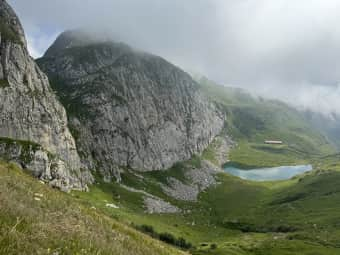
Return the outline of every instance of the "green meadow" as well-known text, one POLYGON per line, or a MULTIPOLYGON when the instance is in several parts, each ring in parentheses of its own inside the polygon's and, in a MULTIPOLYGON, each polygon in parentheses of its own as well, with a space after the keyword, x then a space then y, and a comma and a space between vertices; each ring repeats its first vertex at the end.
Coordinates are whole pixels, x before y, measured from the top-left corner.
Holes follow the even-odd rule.
POLYGON ((90 187, 90 192, 73 192, 67 194, 54 190, 34 179, 14 165, 6 163, 0 163, 0 254, 155 254, 234 255, 325 255, 340 254, 340 171, 339 156, 326 138, 309 127, 299 112, 280 102, 254 98, 243 91, 230 88, 223 88, 201 80, 201 89, 227 114, 226 127, 223 133, 231 136, 236 143, 226 160, 244 169, 252 168, 302 164, 312 164, 314 170, 286 181, 262 182, 245 181, 222 172, 217 175, 218 185, 214 185, 200 194, 197 202, 179 201, 165 194, 159 184, 167 184, 167 178, 171 177, 187 184, 191 183, 184 174, 193 167, 199 167, 203 159, 216 164, 216 142, 212 143, 201 156, 194 156, 190 161, 178 163, 170 169, 163 171, 139 173, 126 169, 122 176, 122 183, 105 183, 96 172, 96 183, 90 187), (143 198, 146 192, 171 203, 182 210, 179 214, 146 214, 143 198), (264 145, 266 139, 275 139, 284 141, 282 145, 264 145), (108 204, 116 205, 109 208, 108 204))

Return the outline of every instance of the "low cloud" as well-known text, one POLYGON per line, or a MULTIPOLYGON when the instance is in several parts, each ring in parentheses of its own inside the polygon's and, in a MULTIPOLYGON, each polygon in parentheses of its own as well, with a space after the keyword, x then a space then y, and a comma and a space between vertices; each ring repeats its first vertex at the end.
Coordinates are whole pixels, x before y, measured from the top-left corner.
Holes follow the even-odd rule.
POLYGON ((103 31, 115 40, 127 42, 133 46, 162 56, 185 69, 199 72, 220 83, 242 87, 270 97, 279 98, 299 106, 319 111, 327 114, 333 111, 340 113, 339 104, 336 99, 340 97, 339 83, 340 79, 340 0, 301 0, 297 1, 277 0, 161 0, 60 0, 56 1, 36 0, 25 1, 19 0, 8 0, 19 14, 27 33, 31 52, 36 57, 42 54, 60 31, 80 27, 87 27, 92 30, 103 31))

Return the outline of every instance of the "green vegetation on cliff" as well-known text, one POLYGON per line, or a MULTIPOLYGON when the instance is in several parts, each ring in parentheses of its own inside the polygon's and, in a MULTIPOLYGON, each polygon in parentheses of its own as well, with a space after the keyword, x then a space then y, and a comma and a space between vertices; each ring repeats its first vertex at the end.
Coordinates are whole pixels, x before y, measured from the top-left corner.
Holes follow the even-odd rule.
POLYGON ((21 43, 20 39, 16 32, 11 28, 11 26, 4 22, 0 20, 0 28, 1 40, 7 40, 16 43, 21 43))
POLYGON ((0 79, 0 88, 4 88, 9 87, 9 83, 7 79, 0 79))

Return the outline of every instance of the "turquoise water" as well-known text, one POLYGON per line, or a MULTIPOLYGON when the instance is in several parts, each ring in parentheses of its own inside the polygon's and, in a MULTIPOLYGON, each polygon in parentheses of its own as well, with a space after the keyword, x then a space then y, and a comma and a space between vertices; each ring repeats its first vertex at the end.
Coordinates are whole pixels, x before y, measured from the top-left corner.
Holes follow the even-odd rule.
POLYGON ((269 168, 263 168, 246 170, 231 166, 227 166, 223 169, 228 173, 246 180, 261 181, 287 180, 299 174, 312 170, 312 165, 298 165, 296 166, 284 166, 269 168))

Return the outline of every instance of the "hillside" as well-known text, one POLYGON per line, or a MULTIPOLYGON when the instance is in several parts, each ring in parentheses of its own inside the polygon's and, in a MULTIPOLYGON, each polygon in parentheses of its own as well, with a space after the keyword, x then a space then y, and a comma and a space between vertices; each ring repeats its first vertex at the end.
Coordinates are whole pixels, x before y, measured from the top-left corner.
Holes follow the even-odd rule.
POLYGON ((304 114, 310 125, 316 129, 321 133, 325 135, 329 139, 330 143, 334 145, 337 149, 338 150, 340 150, 340 117, 338 114, 334 113, 327 116, 326 116, 322 114, 309 111, 305 111, 304 114))
POLYGON ((213 175, 217 182, 199 194, 196 201, 187 200, 187 196, 177 197, 178 193, 169 193, 165 187, 171 187, 171 180, 176 179, 189 189, 197 178, 191 179, 192 168, 205 163, 199 159, 181 164, 165 172, 150 172, 136 175, 133 171, 122 174, 122 183, 106 183, 100 182, 92 186, 90 193, 74 192, 75 196, 82 202, 102 209, 106 214, 123 222, 132 222, 146 233, 152 236, 156 233, 168 232, 176 238, 182 237, 194 246, 189 250, 191 254, 212 254, 260 255, 295 254, 310 255, 310 250, 321 255, 338 254, 340 250, 337 225, 339 212, 339 205, 340 194, 338 189, 340 177, 337 169, 339 169, 337 158, 331 157, 314 163, 315 171, 285 181, 260 183, 242 180, 220 172, 213 175), (152 195, 169 202, 180 210, 176 212, 159 212, 147 213, 146 208, 145 197, 152 195), (100 202, 105 200, 116 205, 120 208, 114 211, 107 208, 100 202))
POLYGON ((203 77, 199 82, 201 86, 201 90, 220 106, 227 115, 227 128, 226 132, 239 144, 231 153, 230 157, 233 162, 249 167, 254 166, 269 166, 293 164, 299 162, 308 162, 311 158, 331 154, 336 152, 336 148, 330 141, 326 133, 310 125, 310 120, 306 118, 305 113, 297 110, 279 101, 260 98, 255 98, 245 91, 241 89, 232 88, 218 85, 203 77), (278 140, 283 141, 283 145, 264 145, 265 140, 278 140))
POLYGON ((100 38, 81 30, 66 31, 60 35, 37 64, 29 55, 23 30, 18 18, 5 0, 0 1, 0 255, 29 254, 69 255, 73 254, 128 255, 292 255, 340 255, 340 156, 336 154, 337 125, 320 125, 325 119, 320 116, 299 111, 279 101, 257 98, 240 89, 220 86, 204 78, 195 80, 179 68, 160 57, 134 49, 122 43, 100 38), (313 170, 284 181, 259 182, 249 181, 227 174, 222 168, 226 163, 246 169, 287 165, 310 164, 313 170), (265 140, 280 140, 283 144, 275 145, 265 144, 265 140))
POLYGON ((320 160, 315 163, 315 171, 288 181, 261 183, 249 182, 221 173, 215 176, 220 184, 209 188, 198 196, 198 200, 194 202, 176 199, 166 194, 159 184, 167 185, 167 178, 171 176, 189 185, 191 181, 187 174, 194 165, 203 164, 201 160, 191 161, 164 172, 153 172, 136 175, 133 171, 123 174, 121 183, 104 183, 99 178, 96 185, 90 187, 90 192, 74 192, 68 194, 57 191, 37 181, 12 164, 0 163, 0 198, 1 202, 0 213, 0 254, 32 254, 33 250, 37 254, 104 254, 181 254, 181 252, 156 240, 164 232, 172 240, 182 238, 181 244, 191 243, 190 254, 212 255, 220 254, 251 255, 281 255, 295 254, 310 255, 311 250, 320 255, 339 254, 338 223, 340 193, 338 189, 340 177, 337 157, 326 157, 323 164, 320 160), (143 201, 146 193, 156 195, 180 208, 182 212, 172 213, 146 213, 143 201), (147 234, 134 231, 131 226, 147 234), (116 207, 107 206, 109 203, 116 207))
POLYGON ((154 255, 186 254, 150 238, 106 215, 99 209, 78 202, 74 197, 50 188, 34 179, 14 165, 0 162, 0 254, 8 255, 13 254, 91 254, 122 254, 154 255))

